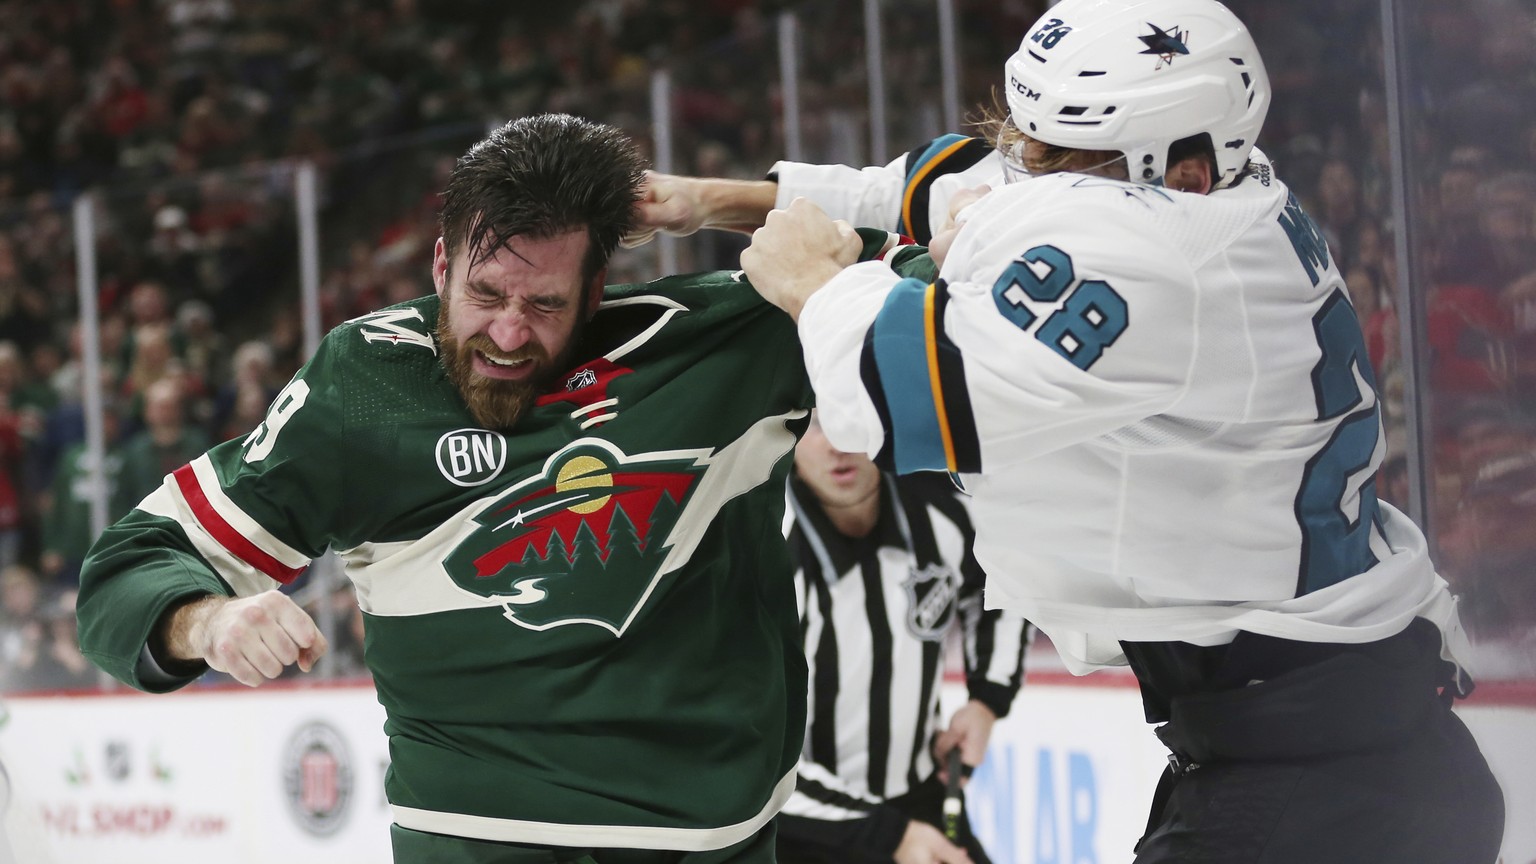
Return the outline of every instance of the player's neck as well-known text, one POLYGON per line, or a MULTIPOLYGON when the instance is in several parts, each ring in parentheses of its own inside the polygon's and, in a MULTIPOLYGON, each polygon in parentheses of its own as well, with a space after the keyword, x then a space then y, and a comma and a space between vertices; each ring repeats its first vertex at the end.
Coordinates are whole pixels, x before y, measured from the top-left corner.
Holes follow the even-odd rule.
POLYGON ((836 505, 823 501, 819 502, 823 511, 839 533, 852 538, 863 538, 870 534, 878 521, 880 505, 880 484, 875 484, 866 496, 855 502, 836 505))

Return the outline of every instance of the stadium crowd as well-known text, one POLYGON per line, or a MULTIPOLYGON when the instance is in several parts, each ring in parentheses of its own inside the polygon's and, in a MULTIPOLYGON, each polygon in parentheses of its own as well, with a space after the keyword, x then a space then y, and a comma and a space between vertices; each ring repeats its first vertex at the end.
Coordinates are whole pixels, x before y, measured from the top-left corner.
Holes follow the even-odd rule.
MULTIPOLYGON (((548 109, 583 114, 625 127, 649 147, 649 72, 660 65, 672 70, 678 172, 759 177, 783 153, 774 11, 747 0, 609 0, 507 7, 469 2, 265 0, 0 0, 0 692, 96 686, 97 677, 74 644, 73 591, 90 536, 91 489, 82 400, 82 352, 70 207, 77 194, 95 192, 110 518, 127 511, 168 472, 217 441, 249 433, 302 358, 292 177, 298 159, 317 164, 322 178, 322 317, 325 326, 426 292, 437 198, 453 156, 495 120, 548 109)), ((1407 89, 1416 266, 1428 309, 1431 516, 1442 570, 1462 597, 1464 620, 1488 653, 1485 676, 1536 677, 1536 246, 1536 9, 1499 0, 1417 0, 1408 16, 1413 86, 1407 89)), ((1402 505, 1408 494, 1403 410, 1392 163, 1377 0, 1307 0, 1284 4, 1233 0, 1266 56, 1277 98, 1262 141, 1326 233, 1336 265, 1344 269, 1386 400, 1391 453, 1377 492, 1402 505)), ((860 3, 800 5, 802 130, 809 160, 860 163, 870 159, 860 3)), ((940 131, 930 1, 890 0, 884 13, 892 155, 940 131)), ((1040 13, 1039 2, 959 2, 965 100, 984 100, 1015 35, 1040 13)), ((716 237, 686 244, 686 268, 734 267, 739 246, 716 237)), ((360 673, 345 625, 336 646, 341 673, 360 673)), ((657 276, 647 258, 624 258, 617 279, 657 276)), ((337 617, 347 625, 356 607, 342 596, 337 617)))

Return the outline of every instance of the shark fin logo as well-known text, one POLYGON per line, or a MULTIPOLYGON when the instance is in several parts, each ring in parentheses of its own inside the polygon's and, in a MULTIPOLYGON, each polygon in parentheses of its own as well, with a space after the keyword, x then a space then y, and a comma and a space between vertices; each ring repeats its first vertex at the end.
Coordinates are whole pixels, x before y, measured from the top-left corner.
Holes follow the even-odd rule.
POLYGON ((1188 44, 1188 35, 1182 28, 1176 27, 1166 30, 1148 22, 1153 33, 1138 37, 1147 47, 1139 54, 1158 56, 1157 71, 1172 64, 1178 56, 1186 56, 1191 53, 1188 44))
POLYGON ((535 631, 570 624, 592 624, 620 635, 650 595, 669 547, 667 541, 708 466, 690 453, 648 454, 630 458, 605 442, 586 441, 551 458, 541 474, 517 485, 475 517, 480 527, 447 556, 443 566, 460 588, 500 602, 509 621, 535 631))

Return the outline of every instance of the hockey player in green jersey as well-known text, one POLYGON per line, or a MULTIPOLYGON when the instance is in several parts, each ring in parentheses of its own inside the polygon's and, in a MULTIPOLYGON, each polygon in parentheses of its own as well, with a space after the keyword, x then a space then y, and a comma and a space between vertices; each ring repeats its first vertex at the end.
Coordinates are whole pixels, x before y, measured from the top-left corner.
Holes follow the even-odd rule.
MULTIPOLYGON (((730 272, 674 277, 644 285, 603 288, 604 263, 631 222, 643 167, 630 142, 613 129, 558 115, 512 121, 459 159, 448 185, 432 270, 437 294, 360 317, 333 330, 247 438, 223 443, 180 469, 97 541, 85 565, 79 611, 84 651, 112 675, 144 691, 172 691, 213 667, 255 687, 294 664, 307 671, 327 647, 311 619, 279 590, 328 547, 340 554, 366 619, 366 660, 385 708, 392 763, 386 781, 397 861, 768 862, 774 857, 771 819, 791 792, 803 730, 806 684, 788 556, 780 534, 789 457, 812 400, 793 325, 730 272)), ((864 255, 879 252, 886 235, 870 236, 864 255)))

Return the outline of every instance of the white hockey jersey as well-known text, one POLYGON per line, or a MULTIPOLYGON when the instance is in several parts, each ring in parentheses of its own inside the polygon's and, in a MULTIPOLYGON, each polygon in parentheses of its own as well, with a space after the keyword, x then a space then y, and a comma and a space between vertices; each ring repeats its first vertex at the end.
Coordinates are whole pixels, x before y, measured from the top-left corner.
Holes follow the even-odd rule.
POLYGON ((1295 640, 1358 643, 1393 636, 1418 615, 1435 621, 1445 636, 1447 660, 1467 656, 1451 593, 1432 567, 1423 536, 1406 516, 1376 499, 1374 477, 1385 450, 1374 378, 1342 278, 1318 229, 1256 151, 1251 173, 1234 187, 1204 197, 1076 174, 1051 175, 999 188, 971 208, 935 285, 903 280, 879 261, 849 267, 809 300, 798 323, 825 430, 836 447, 891 458, 899 471, 947 470, 961 474, 974 499, 978 558, 989 575, 987 604, 1019 612, 1047 633, 1074 672, 1123 662, 1118 640, 1221 644, 1242 630, 1295 640))

